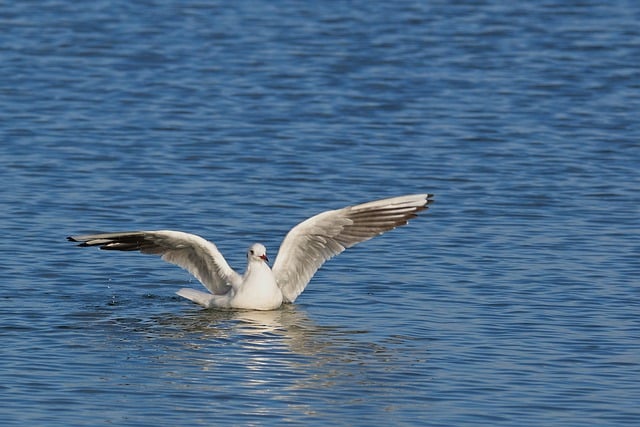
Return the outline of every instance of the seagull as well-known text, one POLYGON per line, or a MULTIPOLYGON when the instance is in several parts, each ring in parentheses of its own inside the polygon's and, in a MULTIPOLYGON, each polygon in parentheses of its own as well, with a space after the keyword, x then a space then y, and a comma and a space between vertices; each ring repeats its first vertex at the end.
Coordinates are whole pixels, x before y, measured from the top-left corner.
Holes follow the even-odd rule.
POLYGON ((69 236, 68 241, 78 242, 80 247, 96 246, 104 250, 133 251, 161 256, 163 260, 181 267, 197 278, 209 292, 185 288, 179 290, 177 294, 206 308, 265 310, 277 309, 284 303, 293 303, 306 287, 314 274, 326 261, 351 247, 395 228, 406 224, 433 201, 433 194, 416 194, 383 199, 323 212, 305 220, 290 230, 283 240, 272 268, 269 267, 265 245, 258 243, 251 245, 247 252, 247 265, 245 273, 241 275, 232 269, 214 243, 194 234, 169 230, 117 232, 69 236))

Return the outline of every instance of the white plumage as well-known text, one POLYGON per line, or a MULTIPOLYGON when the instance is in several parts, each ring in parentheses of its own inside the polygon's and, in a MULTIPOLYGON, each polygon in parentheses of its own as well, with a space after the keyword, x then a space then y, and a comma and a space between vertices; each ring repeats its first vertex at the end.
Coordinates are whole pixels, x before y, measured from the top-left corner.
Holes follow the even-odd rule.
POLYGON ((323 212, 302 222, 289 231, 282 243, 272 269, 267 265, 266 248, 258 243, 251 246, 247 253, 248 263, 244 275, 239 274, 231 268, 214 244, 194 234, 168 230, 123 232, 70 236, 69 241, 80 242, 80 246, 97 246, 105 250, 136 251, 143 253, 160 255, 162 259, 186 269, 208 289, 210 293, 189 289, 181 289, 176 293, 205 307, 269 310, 278 308, 283 302, 292 303, 305 288, 314 274, 326 261, 350 247, 395 228, 404 225, 420 211, 426 208, 433 200, 431 194, 418 194, 385 199, 323 212))

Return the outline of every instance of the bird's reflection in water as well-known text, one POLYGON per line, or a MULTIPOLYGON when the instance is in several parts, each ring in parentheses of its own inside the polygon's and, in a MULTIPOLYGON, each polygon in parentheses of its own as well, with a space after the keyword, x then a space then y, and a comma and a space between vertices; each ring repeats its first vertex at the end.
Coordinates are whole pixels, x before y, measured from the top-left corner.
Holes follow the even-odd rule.
MULTIPOLYGON (((393 395, 392 387, 423 374, 416 367, 416 354, 402 350, 403 344, 380 340, 380 334, 339 326, 323 326, 312 321, 302 305, 286 305, 276 311, 226 311, 193 309, 173 314, 161 313, 142 319, 138 317, 111 319, 110 328, 124 342, 116 343, 132 357, 159 366, 168 382, 181 385, 185 382, 225 401, 232 396, 242 401, 249 400, 257 412, 275 415, 281 406, 273 402, 286 402, 287 409, 296 413, 308 414, 319 409, 308 402, 305 396, 318 395, 326 397, 327 412, 347 401, 358 403, 363 395, 374 390, 384 400, 393 395)), ((340 325, 348 323, 348 319, 341 317, 333 320, 340 325)))
POLYGON ((185 315, 166 317, 157 320, 164 333, 174 334, 183 338, 190 337, 189 341, 195 345, 200 346, 205 342, 232 340, 235 346, 258 349, 263 347, 265 353, 286 350, 299 355, 316 355, 328 346, 332 335, 340 332, 339 328, 328 326, 319 326, 309 319, 304 310, 297 306, 291 305, 286 305, 277 310, 266 311, 246 310, 195 310, 185 315))
POLYGON ((189 357, 184 351, 193 350, 206 352, 215 355, 247 355, 257 353, 268 358, 304 361, 294 356, 309 356, 308 362, 320 365, 327 363, 341 362, 351 363, 363 358, 385 358, 396 352, 391 348, 387 348, 384 342, 371 342, 372 338, 368 331, 352 329, 341 325, 349 320, 343 317, 338 326, 320 325, 309 318, 303 306, 287 304, 276 310, 267 311, 245 310, 210 310, 197 308, 177 314, 163 313, 144 318, 136 316, 104 319, 110 326, 110 331, 119 330, 118 339, 122 341, 113 345, 131 344, 148 345, 151 341, 156 348, 164 347, 163 354, 167 359, 183 359, 189 357), (144 344, 138 340, 141 333, 146 339, 144 344))

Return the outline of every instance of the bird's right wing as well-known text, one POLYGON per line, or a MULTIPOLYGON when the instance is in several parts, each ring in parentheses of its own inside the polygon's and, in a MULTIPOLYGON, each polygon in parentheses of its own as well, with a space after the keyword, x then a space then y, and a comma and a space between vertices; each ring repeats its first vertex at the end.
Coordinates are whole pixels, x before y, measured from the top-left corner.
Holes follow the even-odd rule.
POLYGON ((292 303, 304 289, 317 270, 328 260, 351 246, 370 239, 385 232, 405 224, 432 201, 432 194, 417 194, 386 199, 365 203, 340 209, 323 212, 304 221, 291 229, 283 241, 273 266, 274 275, 286 301, 292 303))
POLYGON ((214 244, 196 235, 177 231, 162 230, 160 231, 145 231, 123 232, 82 235, 68 237, 69 241, 79 242, 81 247, 98 246, 104 250, 137 251, 147 254, 160 255, 163 260, 179 266, 188 271, 194 276, 210 291, 214 294, 225 294, 231 285, 237 285, 242 281, 241 276, 232 269, 214 244))

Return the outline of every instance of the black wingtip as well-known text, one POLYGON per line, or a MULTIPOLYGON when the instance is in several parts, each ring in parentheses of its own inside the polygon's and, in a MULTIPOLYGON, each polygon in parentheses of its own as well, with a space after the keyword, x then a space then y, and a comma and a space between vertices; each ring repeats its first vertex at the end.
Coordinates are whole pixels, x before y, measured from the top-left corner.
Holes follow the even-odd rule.
POLYGON ((68 241, 73 242, 80 243, 76 246, 83 247, 87 247, 89 246, 87 243, 80 240, 78 240, 72 236, 68 236, 67 239, 68 241))

